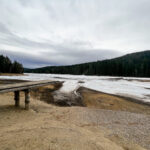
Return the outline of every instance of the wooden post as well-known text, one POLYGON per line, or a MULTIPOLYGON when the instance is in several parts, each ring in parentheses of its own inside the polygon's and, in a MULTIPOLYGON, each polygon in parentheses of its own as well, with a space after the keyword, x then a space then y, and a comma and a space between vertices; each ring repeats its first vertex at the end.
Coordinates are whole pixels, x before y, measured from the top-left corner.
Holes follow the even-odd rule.
POLYGON ((20 103, 20 92, 19 91, 15 91, 14 94, 15 106, 18 107, 19 107, 20 103))
POLYGON ((24 91, 25 93, 25 109, 28 110, 29 110, 30 97, 29 89, 28 89, 24 91))

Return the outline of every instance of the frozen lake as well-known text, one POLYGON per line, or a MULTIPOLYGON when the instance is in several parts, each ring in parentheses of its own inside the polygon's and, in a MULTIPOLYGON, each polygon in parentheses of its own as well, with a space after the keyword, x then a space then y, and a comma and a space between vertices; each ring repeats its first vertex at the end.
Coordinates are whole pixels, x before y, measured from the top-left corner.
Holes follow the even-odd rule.
POLYGON ((30 80, 34 81, 43 80, 47 80, 64 81, 63 87, 59 90, 62 92, 67 93, 72 92, 79 88, 80 86, 99 91, 107 93, 112 94, 118 95, 125 96, 138 99, 138 100, 148 102, 150 103, 150 78, 139 78, 127 77, 123 77, 95 76, 75 75, 70 75, 50 74, 25 74, 25 76, 0 76, 0 79, 13 79, 30 80))

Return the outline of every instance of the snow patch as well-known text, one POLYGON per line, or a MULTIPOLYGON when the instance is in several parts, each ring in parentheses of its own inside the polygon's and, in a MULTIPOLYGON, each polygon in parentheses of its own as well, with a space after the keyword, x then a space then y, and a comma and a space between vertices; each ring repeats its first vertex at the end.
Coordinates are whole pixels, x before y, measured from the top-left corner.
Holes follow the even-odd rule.
POLYGON ((9 79, 28 80, 35 81, 44 80, 63 81, 64 81, 62 88, 60 88, 60 92, 65 93, 67 93, 76 92, 76 91, 80 86, 87 87, 87 88, 103 92, 111 94, 121 95, 125 96, 126 95, 129 97, 136 98, 142 101, 149 102, 150 102, 150 82, 148 82, 150 79, 150 78, 142 78, 124 77, 120 77, 100 76, 95 76, 75 75, 69 75, 49 74, 34 74, 30 73, 32 74, 26 74, 26 76, 0 76, 0 79, 9 79), (142 81, 146 81, 147 79, 147 82, 140 82, 142 81))

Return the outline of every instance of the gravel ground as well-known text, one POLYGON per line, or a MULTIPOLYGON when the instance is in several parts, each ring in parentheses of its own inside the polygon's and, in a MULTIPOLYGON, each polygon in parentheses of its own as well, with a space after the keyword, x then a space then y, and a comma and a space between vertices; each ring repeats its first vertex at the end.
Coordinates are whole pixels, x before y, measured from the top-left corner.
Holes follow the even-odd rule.
MULTIPOLYGON (((98 126, 107 128, 111 130, 113 135, 121 135, 127 139, 136 143, 147 149, 150 149, 150 115, 141 114, 128 112, 123 111, 105 110, 101 109, 97 109, 83 108, 82 110, 76 111, 77 112, 73 118, 76 123, 81 125, 82 126, 98 126), (78 119, 78 123, 77 121, 78 119)), ((112 135, 108 135, 106 136, 110 136, 112 135)))

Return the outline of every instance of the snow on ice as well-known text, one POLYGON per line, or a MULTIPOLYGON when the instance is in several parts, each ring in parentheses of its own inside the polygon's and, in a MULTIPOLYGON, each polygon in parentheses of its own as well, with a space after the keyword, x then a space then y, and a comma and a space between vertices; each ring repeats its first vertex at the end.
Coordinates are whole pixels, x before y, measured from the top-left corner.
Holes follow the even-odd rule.
POLYGON ((66 93, 72 92, 76 90, 81 86, 91 89, 107 93, 112 94, 130 97, 138 99, 142 101, 149 102, 150 102, 150 78, 139 78, 127 77, 123 77, 95 76, 75 75, 68 75, 48 74, 33 74, 29 73, 31 74, 25 74, 25 76, 0 76, 0 79, 16 79, 36 81, 41 80, 47 80, 64 81, 62 88, 61 87, 60 91, 66 93))

